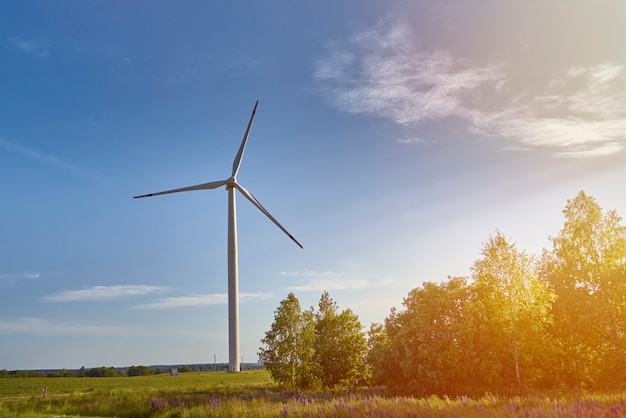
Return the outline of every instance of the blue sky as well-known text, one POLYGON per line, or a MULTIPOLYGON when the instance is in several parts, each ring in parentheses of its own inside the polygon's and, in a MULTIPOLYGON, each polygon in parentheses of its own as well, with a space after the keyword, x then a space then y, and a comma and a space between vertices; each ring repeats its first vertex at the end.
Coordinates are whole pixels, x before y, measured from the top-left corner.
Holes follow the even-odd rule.
POLYGON ((256 361, 261 338, 272 323, 274 309, 292 291, 305 307, 316 304, 325 289, 341 307, 353 309, 365 326, 382 321, 410 290, 425 282, 468 275, 484 241, 498 229, 528 253, 539 254, 563 225, 562 208, 582 189, 605 207, 626 216, 626 48, 626 3, 619 1, 355 1, 332 2, 66 1, 0 2, 0 369, 66 368, 193 363, 228 362, 226 289, 227 194, 223 188, 136 200, 131 196, 227 178, 256 99, 259 105, 238 179, 304 246, 302 251, 243 197, 238 197, 241 350, 244 362, 256 361))

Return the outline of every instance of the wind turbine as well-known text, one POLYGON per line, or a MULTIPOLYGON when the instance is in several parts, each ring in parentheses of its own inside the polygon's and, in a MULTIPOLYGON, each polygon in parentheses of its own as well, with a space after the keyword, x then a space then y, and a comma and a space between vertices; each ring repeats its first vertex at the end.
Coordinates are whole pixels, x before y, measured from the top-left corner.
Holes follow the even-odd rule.
POLYGON ((279 228, 301 248, 303 247, 261 204, 250 192, 237 182, 236 177, 238 173, 250 130, 258 104, 258 100, 255 105, 241 144, 234 160, 231 176, 227 179, 159 192, 136 196, 133 198, 142 198, 174 193, 198 190, 213 189, 223 186, 228 190, 228 298, 229 324, 229 370, 235 372, 240 371, 239 338, 239 312, 238 289, 238 258, 235 190, 237 190, 272 221, 279 228))

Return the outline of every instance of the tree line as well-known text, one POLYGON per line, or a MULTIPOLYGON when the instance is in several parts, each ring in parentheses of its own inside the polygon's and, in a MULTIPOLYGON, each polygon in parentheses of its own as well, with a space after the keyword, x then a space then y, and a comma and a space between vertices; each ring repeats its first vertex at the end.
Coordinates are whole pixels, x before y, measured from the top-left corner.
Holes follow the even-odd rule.
MULTIPOLYGON (((21 370, 9 371, 5 369, 0 371, 0 378, 22 377, 118 377, 123 377, 144 376, 165 373, 161 368, 154 368, 147 366, 133 366, 127 368, 105 367, 105 366, 88 369, 82 367, 77 370, 70 370, 66 369, 45 371, 21 370)), ((178 367, 178 372, 182 373, 195 371, 190 367, 186 366, 178 367)), ((166 371, 169 373, 169 369, 166 371)))
MULTIPOLYGON (((217 363, 207 364, 192 364, 180 366, 172 365, 164 365, 119 367, 107 367, 103 366, 90 369, 83 367, 79 369, 34 370, 0 370, 0 378, 25 377, 112 377, 117 376, 124 377, 143 376, 155 374, 170 373, 172 368, 176 368, 179 373, 194 372, 219 371, 228 371, 229 367, 228 363, 217 363)), ((254 370, 262 368, 262 365, 255 363, 242 363, 241 370, 254 370)))
POLYGON ((82 367, 77 370, 70 370, 66 369, 45 371, 21 370, 9 371, 5 369, 0 371, 0 378, 4 378, 17 377, 21 378, 26 377, 98 377, 135 376, 142 376, 154 374, 160 374, 164 372, 160 369, 153 369, 147 366, 132 366, 128 368, 119 368, 103 366, 89 369, 82 367))
POLYGON ((276 382, 286 387, 300 388, 348 386, 366 383, 385 387, 392 392, 416 395, 455 395, 551 388, 611 389, 626 387, 626 373, 623 366, 626 362, 626 229, 615 211, 604 212, 595 199, 582 192, 568 202, 563 212, 565 221, 559 235, 549 238, 553 248, 546 249, 538 256, 528 254, 498 230, 483 244, 481 256, 471 267, 470 277, 451 277, 440 283, 428 282, 412 290, 404 300, 400 309, 393 308, 382 324, 372 324, 366 334, 355 315, 349 310, 338 313, 338 308, 326 291, 322 296, 318 310, 302 310, 295 295, 289 294, 275 312, 274 322, 262 342, 260 357, 276 382))

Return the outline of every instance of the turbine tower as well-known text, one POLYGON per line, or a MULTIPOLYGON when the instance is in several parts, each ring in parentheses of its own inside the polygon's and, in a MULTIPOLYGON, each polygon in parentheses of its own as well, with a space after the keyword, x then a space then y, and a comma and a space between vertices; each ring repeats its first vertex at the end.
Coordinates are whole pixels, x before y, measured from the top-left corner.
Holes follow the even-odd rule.
POLYGON ((133 198, 142 198, 180 192, 210 189, 226 186, 228 193, 228 298, 229 324, 229 370, 235 372, 240 371, 239 337, 239 312, 238 289, 238 260, 235 189, 237 190, 264 214, 279 228, 301 248, 303 247, 261 204, 251 193, 238 183, 236 179, 257 107, 258 100, 255 105, 241 144, 234 160, 231 176, 227 179, 159 192, 136 196, 133 198))

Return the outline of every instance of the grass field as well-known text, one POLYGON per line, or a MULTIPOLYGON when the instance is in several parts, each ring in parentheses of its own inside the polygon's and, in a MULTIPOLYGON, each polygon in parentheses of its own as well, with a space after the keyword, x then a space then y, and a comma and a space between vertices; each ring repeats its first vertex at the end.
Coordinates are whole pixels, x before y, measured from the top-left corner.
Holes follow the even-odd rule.
POLYGON ((615 417, 626 416, 626 393, 602 394, 562 394, 549 396, 501 397, 487 394, 477 400, 464 397, 452 399, 433 396, 427 398, 387 397, 379 390, 369 389, 315 393, 284 392, 275 387, 266 371, 252 371, 236 374, 223 372, 185 373, 178 376, 158 375, 135 377, 89 378, 0 378, 0 417, 234 417, 281 416, 324 417, 473 417, 496 416, 513 417, 517 416, 550 417, 615 417), (39 388, 25 389, 18 397, 17 386, 48 386, 48 397, 44 398, 39 388))

